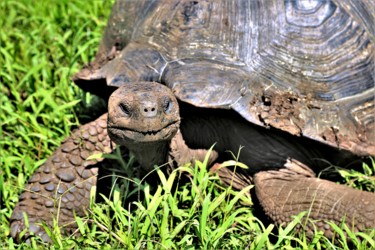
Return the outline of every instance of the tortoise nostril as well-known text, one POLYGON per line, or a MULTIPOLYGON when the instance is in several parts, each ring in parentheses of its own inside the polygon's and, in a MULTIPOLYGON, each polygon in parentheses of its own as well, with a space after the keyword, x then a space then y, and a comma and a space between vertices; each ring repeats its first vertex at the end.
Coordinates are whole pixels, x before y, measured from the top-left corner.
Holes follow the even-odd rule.
POLYGON ((141 112, 144 117, 150 117, 148 118, 155 117, 157 114, 157 103, 153 101, 145 101, 141 103, 141 107, 140 107, 141 112))
POLYGON ((145 108, 144 111, 145 113, 150 111, 151 112, 155 112, 156 109, 154 107, 152 108, 145 108))

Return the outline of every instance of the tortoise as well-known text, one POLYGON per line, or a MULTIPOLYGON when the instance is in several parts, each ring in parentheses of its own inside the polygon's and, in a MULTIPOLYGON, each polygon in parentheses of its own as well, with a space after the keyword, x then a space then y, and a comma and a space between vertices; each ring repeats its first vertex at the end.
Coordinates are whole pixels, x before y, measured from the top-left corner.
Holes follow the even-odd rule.
MULTIPOLYGON (((132 151, 146 173, 156 164, 180 164, 204 157, 210 147, 216 142, 210 161, 224 183, 231 183, 237 189, 254 182, 257 198, 268 216, 278 224, 286 223, 299 212, 310 210, 310 218, 317 220, 316 227, 330 237, 332 232, 327 225, 328 219, 341 224, 343 217, 357 231, 375 227, 375 194, 353 189, 314 177, 331 163, 353 167, 362 157, 375 156, 374 54, 375 34, 375 7, 370 0, 261 1, 189 0, 132 1, 118 0, 114 5, 100 46, 94 61, 82 69, 73 79, 82 89, 108 99, 108 113, 74 131, 30 179, 11 217, 11 235, 16 239, 25 227, 23 213, 27 213, 31 231, 49 240, 37 222, 44 221, 49 222, 56 212, 55 201, 61 202, 59 221, 65 224, 74 221, 73 211, 80 216, 88 208, 90 189, 97 184, 98 165, 103 159, 91 160, 90 155, 104 152, 111 153, 117 144, 124 145, 132 151), (227 151, 237 151, 243 145, 239 160, 249 165, 249 169, 235 172, 231 169, 220 168, 219 162, 228 158, 227 151)), ((75 224, 68 224, 66 229, 74 228, 75 224)))

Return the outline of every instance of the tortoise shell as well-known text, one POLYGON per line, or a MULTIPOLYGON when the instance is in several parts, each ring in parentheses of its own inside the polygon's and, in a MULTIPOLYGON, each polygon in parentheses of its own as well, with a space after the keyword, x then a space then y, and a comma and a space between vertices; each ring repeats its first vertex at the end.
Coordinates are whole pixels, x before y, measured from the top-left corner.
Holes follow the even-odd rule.
POLYGON ((166 85, 172 89, 179 100, 199 107, 233 109, 250 122, 261 126, 277 128, 297 136, 304 136, 361 155, 375 155, 374 55, 375 33, 375 6, 371 0, 317 0, 303 1, 289 0, 281 1, 241 0, 232 1, 222 0, 180 0, 142 1, 116 1, 95 60, 75 76, 74 80, 85 90, 100 94, 112 92, 112 88, 134 81, 155 81, 166 85))

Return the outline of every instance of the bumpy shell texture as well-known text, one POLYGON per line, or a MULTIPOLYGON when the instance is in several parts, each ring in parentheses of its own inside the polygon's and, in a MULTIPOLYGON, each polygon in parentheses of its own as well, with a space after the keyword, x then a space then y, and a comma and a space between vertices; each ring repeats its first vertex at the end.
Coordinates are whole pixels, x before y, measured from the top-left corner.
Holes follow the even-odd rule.
MULTIPOLYGON (((104 79, 110 87, 134 81, 158 81, 172 88, 179 100, 201 107, 234 109, 250 122, 263 126, 277 128, 299 136, 305 136, 324 143, 351 151, 359 155, 375 155, 375 89, 374 84, 375 4, 370 0, 326 0, 304 1, 287 0, 283 1, 244 0, 228 1, 222 0, 140 1, 128 0, 115 3, 103 40, 95 61, 75 77, 78 84, 92 80, 104 79)), ((94 83, 87 89, 96 88, 94 83)))

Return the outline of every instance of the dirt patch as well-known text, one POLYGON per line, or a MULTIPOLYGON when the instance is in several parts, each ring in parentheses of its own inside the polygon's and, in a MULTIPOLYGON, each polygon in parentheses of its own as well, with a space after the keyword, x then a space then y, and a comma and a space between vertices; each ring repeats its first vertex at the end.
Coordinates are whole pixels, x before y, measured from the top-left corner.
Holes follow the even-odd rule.
MULTIPOLYGON (((375 155, 375 146, 372 142, 371 140, 367 140, 363 141, 358 137, 355 139, 349 138, 349 137, 345 135, 340 133, 340 131, 336 128, 331 127, 331 128, 325 130, 321 135, 322 139, 332 146, 335 146, 341 149, 344 149, 352 152, 357 155, 367 156, 368 155, 375 155)), ((360 133, 364 133, 363 131, 360 133)))
POLYGON ((294 135, 301 135, 305 123, 303 119, 300 118, 300 110, 302 106, 300 98, 290 93, 285 93, 281 94, 264 92, 264 93, 256 98, 258 118, 265 126, 271 126, 288 132, 294 135))
POLYGON ((331 127, 330 128, 325 130, 322 134, 321 136, 323 140, 328 142, 332 144, 332 143, 337 145, 335 146, 339 147, 340 144, 338 132, 340 131, 337 128, 331 127))

